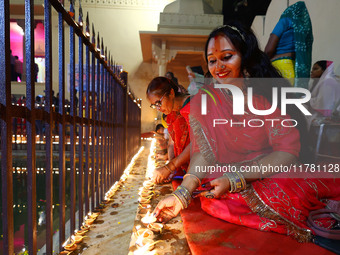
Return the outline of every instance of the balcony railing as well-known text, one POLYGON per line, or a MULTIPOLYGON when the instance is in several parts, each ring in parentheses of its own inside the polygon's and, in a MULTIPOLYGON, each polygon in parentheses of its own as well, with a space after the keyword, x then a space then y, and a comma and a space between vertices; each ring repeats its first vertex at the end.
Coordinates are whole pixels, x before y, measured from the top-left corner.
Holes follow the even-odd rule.
POLYGON ((38 187, 44 190, 44 212, 46 220, 44 235, 39 235, 39 240, 43 236, 47 254, 53 254, 55 222, 57 222, 59 248, 82 224, 86 215, 100 207, 106 193, 123 172, 128 160, 137 152, 140 145, 140 128, 141 118, 140 101, 135 98, 124 81, 121 71, 112 61, 112 57, 97 34, 97 40, 93 24, 91 34, 88 15, 84 27, 81 4, 79 8, 79 20, 75 21, 74 0, 70 1, 69 12, 59 0, 44 0, 45 53, 45 100, 42 106, 35 103, 34 54, 34 0, 25 0, 25 40, 26 102, 18 105, 11 102, 10 29, 10 5, 8 0, 0 0, 0 90, 1 154, 1 215, 2 235, 1 241, 3 254, 13 254, 15 250, 14 210, 17 208, 14 193, 15 183, 14 174, 24 174, 26 188, 24 201, 27 212, 25 246, 29 254, 37 254, 37 242, 37 208, 41 208, 37 203, 37 180, 42 171, 44 175, 44 187, 38 187), (53 35, 58 37, 58 45, 52 45, 52 13, 53 8, 58 14, 58 31, 53 35), (24 152, 26 159, 25 164, 17 170, 13 157, 18 151, 24 152), (53 105, 52 84, 58 87, 58 105, 53 105), (53 80, 53 66, 56 62, 58 66, 58 81, 53 80), (37 136, 37 122, 44 126, 44 131, 37 136), (69 76, 65 73, 65 60, 69 58, 69 76), (69 27, 69 36, 65 36, 65 26, 69 27), (66 232, 66 223, 69 219, 70 227, 66 232), (36 161, 43 154, 43 163, 36 161), (58 59, 54 58, 54 51, 57 51, 58 59), (69 91, 67 90, 66 79, 69 85, 69 91), (76 83, 78 91, 79 101, 77 97, 76 83), (65 98, 69 92, 69 101, 65 98), (69 55, 66 59, 66 49, 69 55), (21 119, 20 123, 14 121, 21 119), (53 192, 57 188, 57 194, 53 192))

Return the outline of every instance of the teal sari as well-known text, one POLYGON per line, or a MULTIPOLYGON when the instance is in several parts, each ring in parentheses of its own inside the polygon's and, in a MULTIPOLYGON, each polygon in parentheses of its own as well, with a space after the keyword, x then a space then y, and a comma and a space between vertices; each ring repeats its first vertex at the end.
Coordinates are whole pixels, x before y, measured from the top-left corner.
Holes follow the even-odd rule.
POLYGON ((295 49, 295 87, 308 88, 308 79, 299 79, 302 78, 309 78, 310 76, 311 65, 312 57, 312 51, 313 37, 312 26, 309 14, 305 4, 302 0, 293 5, 289 6, 283 13, 280 18, 290 18, 292 22, 294 31, 295 49))

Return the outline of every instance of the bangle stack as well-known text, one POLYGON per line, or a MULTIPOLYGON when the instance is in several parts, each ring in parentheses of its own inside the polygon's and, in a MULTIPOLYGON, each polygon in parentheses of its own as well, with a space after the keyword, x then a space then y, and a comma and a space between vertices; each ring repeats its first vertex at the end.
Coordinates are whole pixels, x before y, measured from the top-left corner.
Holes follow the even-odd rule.
POLYGON ((237 172, 229 172, 222 175, 228 177, 230 184, 230 193, 234 193, 243 191, 246 187, 246 182, 244 177, 241 173, 237 172))
POLYGON ((199 177, 196 176, 196 175, 188 173, 189 174, 185 174, 183 177, 183 180, 187 177, 191 176, 194 177, 197 182, 198 186, 201 186, 201 179, 200 181, 199 177))
POLYGON ((192 197, 190 193, 184 186, 180 185, 171 195, 175 196, 178 199, 182 206, 182 210, 183 209, 187 208, 190 203, 192 199, 192 197))
POLYGON ((170 161, 169 163, 164 166, 166 169, 170 171, 170 173, 174 173, 174 172, 176 169, 176 167, 173 162, 170 161), (172 164, 173 168, 173 169, 170 167, 172 164))

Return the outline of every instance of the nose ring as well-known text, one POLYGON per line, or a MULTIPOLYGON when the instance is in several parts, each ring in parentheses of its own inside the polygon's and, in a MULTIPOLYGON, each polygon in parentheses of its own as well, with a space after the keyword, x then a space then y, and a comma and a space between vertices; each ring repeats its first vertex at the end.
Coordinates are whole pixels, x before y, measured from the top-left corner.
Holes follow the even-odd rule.
POLYGON ((225 68, 225 65, 221 65, 221 68, 225 68))

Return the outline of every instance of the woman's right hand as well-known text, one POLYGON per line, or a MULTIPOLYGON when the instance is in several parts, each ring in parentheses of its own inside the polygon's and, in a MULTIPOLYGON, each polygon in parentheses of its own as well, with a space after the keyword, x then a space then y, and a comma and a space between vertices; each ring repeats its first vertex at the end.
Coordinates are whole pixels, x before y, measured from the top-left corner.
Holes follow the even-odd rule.
POLYGON ((205 186, 210 185, 214 188, 209 191, 204 192, 200 193, 200 197, 201 196, 209 198, 216 198, 220 197, 226 193, 230 190, 230 182, 228 178, 228 177, 223 176, 206 183, 205 186))
POLYGON ((163 166, 158 168, 157 168, 154 170, 152 180, 157 184, 163 183, 164 181, 168 180, 169 177, 171 173, 165 166, 163 166))
POLYGON ((167 222, 178 215, 182 208, 182 205, 175 196, 171 195, 170 195, 159 202, 155 209, 154 208, 153 215, 161 222, 167 222))

